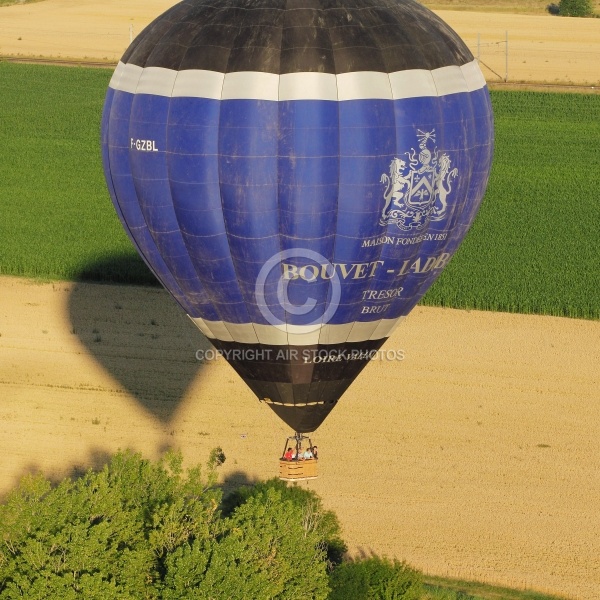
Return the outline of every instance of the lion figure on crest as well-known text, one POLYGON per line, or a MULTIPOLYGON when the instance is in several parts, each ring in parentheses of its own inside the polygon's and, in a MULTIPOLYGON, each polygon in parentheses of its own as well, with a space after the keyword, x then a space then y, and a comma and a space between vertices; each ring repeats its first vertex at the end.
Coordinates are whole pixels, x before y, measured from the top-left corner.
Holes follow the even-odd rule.
POLYGON ((410 186, 410 179, 405 176, 406 163, 403 159, 395 158, 390 162, 389 175, 383 173, 379 182, 386 184, 386 189, 384 193, 385 205, 381 214, 381 222, 387 221, 388 216, 388 210, 392 202, 396 207, 401 207, 401 202, 410 186))
POLYGON ((447 208, 447 196, 452 192, 452 182, 458 175, 458 169, 456 168, 450 169, 451 163, 449 156, 447 154, 443 154, 440 159, 440 171, 437 179, 435 192, 436 200, 434 208, 434 220, 438 220, 441 216, 445 215, 447 208))

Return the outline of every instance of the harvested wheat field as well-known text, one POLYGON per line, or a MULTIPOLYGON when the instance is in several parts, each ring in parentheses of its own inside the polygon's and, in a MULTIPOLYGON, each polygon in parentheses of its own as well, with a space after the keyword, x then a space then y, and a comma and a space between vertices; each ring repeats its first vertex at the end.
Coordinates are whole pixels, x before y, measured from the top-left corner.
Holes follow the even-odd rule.
MULTIPOLYGON (((588 600, 600 597, 600 470, 598 400, 600 384, 600 323, 579 320, 418 307, 384 347, 405 360, 371 362, 318 432, 321 478, 309 483, 338 514, 352 552, 373 552, 399 557, 428 572, 534 588, 588 600)), ((0 456, 0 491, 7 491, 23 473, 40 470, 58 476, 100 463, 118 448, 133 448, 155 458, 168 447, 181 449, 189 463, 204 461, 212 447, 223 446, 227 459, 221 474, 230 483, 275 476, 285 436, 289 433, 267 406, 261 405, 223 359, 199 364, 195 352, 210 346, 163 290, 94 284, 40 283, 3 277, 0 310, 0 456)))

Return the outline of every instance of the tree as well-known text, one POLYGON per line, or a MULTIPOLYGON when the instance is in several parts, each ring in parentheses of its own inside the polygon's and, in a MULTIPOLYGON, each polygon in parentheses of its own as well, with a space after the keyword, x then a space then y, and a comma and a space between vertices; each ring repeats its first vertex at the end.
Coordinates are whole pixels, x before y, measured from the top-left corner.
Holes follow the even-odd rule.
POLYGON ((422 597, 423 591, 421 574, 404 563, 396 560, 392 561, 386 558, 373 557, 358 561, 347 561, 336 567, 330 575, 331 594, 329 600, 418 600, 422 597))
POLYGON ((163 598, 171 600, 220 598, 231 600, 246 600, 250 598, 280 600, 324 600, 328 597, 329 589, 322 538, 317 532, 308 530, 304 527, 301 510, 290 501, 283 498, 278 490, 268 489, 264 496, 250 498, 235 509, 232 515, 224 520, 224 532, 210 550, 210 561, 202 572, 198 569, 192 578, 188 574, 190 569, 203 554, 201 548, 191 548, 189 552, 178 552, 174 554, 165 581, 168 591, 163 598))
POLYGON ((249 486, 241 486, 223 499, 223 510, 226 515, 230 514, 237 508, 252 498, 256 498, 264 502, 269 491, 274 490, 278 491, 284 500, 292 502, 301 512, 306 530, 314 531, 321 537, 324 542, 329 569, 340 563, 348 548, 341 536, 341 528, 336 513, 323 509, 322 500, 314 491, 296 486, 289 486, 281 480, 275 478, 249 486))
POLYGON ((589 17, 593 15, 591 0, 560 0, 558 7, 559 9, 559 15, 563 16, 580 17, 589 17))
POLYGON ((117 453, 99 473, 90 471, 78 480, 66 479, 54 487, 43 476, 25 477, 0 508, 0 598, 121 600, 273 598, 279 600, 312 598, 324 600, 329 592, 323 530, 308 521, 301 506, 286 498, 281 490, 267 488, 237 506, 224 518, 220 511, 221 493, 216 486, 216 469, 226 459, 220 449, 214 449, 204 472, 198 466, 183 473, 181 454, 173 453, 154 463, 130 452, 117 453))
POLYGON ((208 477, 204 480, 198 467, 182 477, 181 454, 170 454, 154 465, 132 452, 118 453, 99 473, 90 471, 77 480, 64 479, 55 489, 43 476, 26 477, 0 508, 0 597, 5 598, 121 598, 159 598, 166 555, 191 539, 215 536, 219 532, 218 508, 221 493, 211 485, 216 481, 214 469, 209 467, 208 477))

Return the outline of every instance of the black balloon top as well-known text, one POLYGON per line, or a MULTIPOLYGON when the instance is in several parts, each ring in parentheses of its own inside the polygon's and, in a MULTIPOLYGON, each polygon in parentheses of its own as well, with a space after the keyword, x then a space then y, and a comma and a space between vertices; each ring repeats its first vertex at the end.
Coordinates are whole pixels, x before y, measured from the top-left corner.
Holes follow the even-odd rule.
POLYGON ((360 71, 392 73, 409 69, 433 69, 453 65, 462 65, 473 60, 473 56, 455 32, 432 12, 414 0, 184 0, 156 19, 133 43, 123 57, 122 62, 144 67, 161 67, 177 71, 195 69, 227 73, 243 71, 255 71, 279 74, 303 72, 316 72, 337 74, 360 71))

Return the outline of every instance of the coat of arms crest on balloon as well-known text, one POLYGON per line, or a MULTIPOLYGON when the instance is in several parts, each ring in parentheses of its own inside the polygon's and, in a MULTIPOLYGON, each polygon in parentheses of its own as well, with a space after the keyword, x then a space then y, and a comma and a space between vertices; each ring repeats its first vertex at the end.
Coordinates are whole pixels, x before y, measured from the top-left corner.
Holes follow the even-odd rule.
POLYGON ((440 152, 435 145, 436 139, 435 129, 425 132, 417 129, 417 137, 419 141, 419 152, 414 147, 404 153, 405 159, 396 157, 390 162, 389 174, 383 173, 380 181, 385 185, 384 196, 385 204, 381 214, 380 225, 385 226, 395 224, 402 231, 419 231, 432 221, 442 221, 446 216, 448 208, 448 197, 451 193, 454 180, 458 177, 458 168, 452 168, 451 160, 448 154, 440 152))

